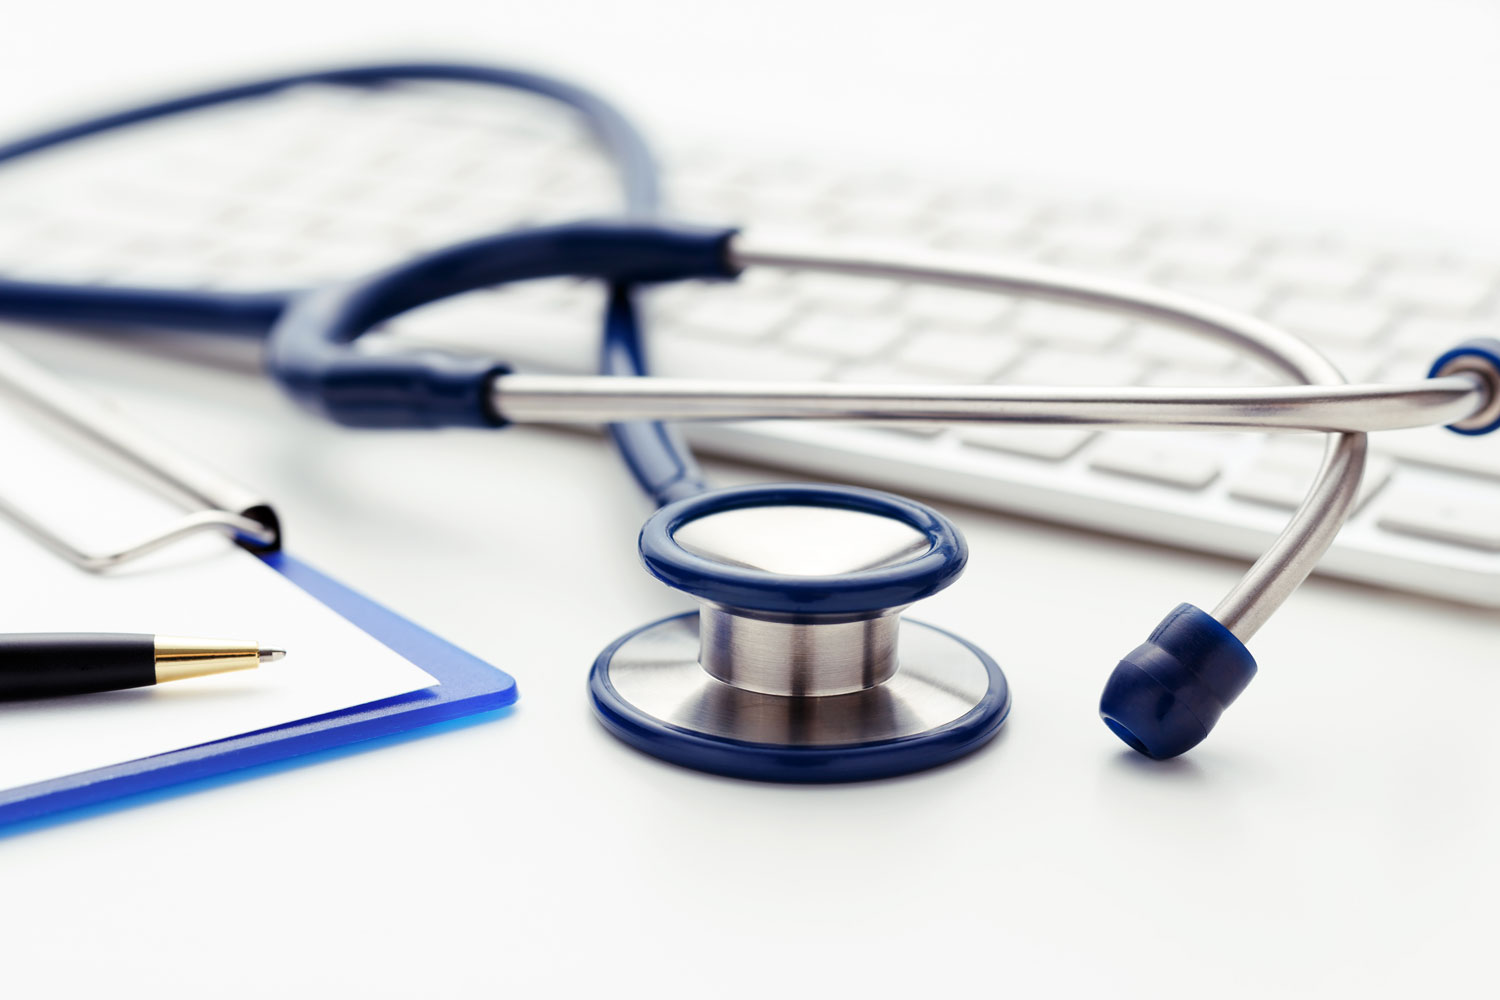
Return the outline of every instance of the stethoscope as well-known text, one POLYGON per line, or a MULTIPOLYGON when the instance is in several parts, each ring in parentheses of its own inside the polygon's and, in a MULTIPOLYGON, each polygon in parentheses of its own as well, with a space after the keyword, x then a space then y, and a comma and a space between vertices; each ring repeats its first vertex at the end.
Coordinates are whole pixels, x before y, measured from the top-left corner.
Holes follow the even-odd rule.
POLYGON ((1008 716, 1011 700, 1004 672, 985 652, 951 633, 901 616, 906 607, 950 585, 965 568, 967 547, 953 522, 924 504, 871 490, 817 483, 709 489, 684 445, 662 421, 779 418, 861 421, 990 421, 1087 427, 1319 431, 1329 436, 1321 467, 1283 532, 1211 613, 1182 603, 1115 667, 1100 701, 1102 719, 1128 745, 1152 758, 1170 758, 1200 743, 1257 672, 1246 643, 1311 571, 1350 513, 1364 467, 1368 432, 1441 423, 1464 435, 1500 428, 1500 340, 1471 340, 1438 357, 1424 381, 1352 386, 1307 342, 1259 320, 1164 291, 1038 267, 929 253, 897 254, 769 242, 736 231, 659 222, 656 173, 642 137, 615 108, 587 91, 551 77, 498 68, 436 64, 375 66, 288 76, 179 98, 77 123, 0 147, 0 163, 102 132, 310 83, 370 87, 413 78, 481 83, 544 94, 579 111, 616 166, 625 191, 626 217, 502 233, 450 247, 347 283, 300 293, 145 289, 0 281, 0 315, 61 323, 126 324, 268 335, 268 371, 302 406, 349 427, 498 427, 511 423, 605 423, 636 480, 658 506, 639 535, 641 558, 652 576, 694 598, 699 609, 648 624, 610 643, 593 664, 588 685, 598 718, 619 738, 649 753, 687 766, 734 776, 785 781, 853 780, 909 772, 954 759, 987 742, 1008 716), (1044 297, 1172 323, 1253 356, 1300 385, 1227 389, 860 385, 649 378, 632 287, 682 279, 730 279, 756 267, 789 268, 1044 297), (516 374, 493 360, 429 350, 371 354, 355 345, 364 332, 419 305, 488 286, 564 274, 609 282, 599 378, 516 374))

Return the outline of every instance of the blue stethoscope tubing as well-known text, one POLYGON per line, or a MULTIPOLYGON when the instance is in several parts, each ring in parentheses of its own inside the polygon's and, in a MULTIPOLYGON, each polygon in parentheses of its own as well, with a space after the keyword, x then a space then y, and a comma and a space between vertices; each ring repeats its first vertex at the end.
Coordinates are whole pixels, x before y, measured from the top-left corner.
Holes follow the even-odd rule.
MULTIPOLYGON (((371 88, 403 81, 447 81, 483 84, 538 94, 577 110, 617 173, 628 217, 653 217, 660 210, 659 176, 649 146, 637 128, 614 105, 586 89, 551 76, 502 67, 451 63, 391 63, 290 74, 199 92, 90 118, 0 145, 0 164, 98 135, 202 109, 253 99, 302 85, 321 84, 371 88)), ((267 336, 300 292, 293 290, 254 292, 115 287, 0 280, 0 309, 8 316, 51 323, 123 325, 267 336)), ((609 429, 628 467, 647 494, 660 504, 707 489, 691 453, 675 431, 660 422, 614 424, 609 429)), ((611 288, 599 370, 610 375, 642 375, 648 370, 636 304, 629 288, 618 285, 611 288)))
MULTIPOLYGON (((609 284, 599 364, 602 375, 643 376, 650 370, 632 286, 641 282, 737 276, 724 247, 735 231, 641 223, 659 213, 660 193, 655 162, 642 135, 613 105, 583 88, 554 78, 513 69, 442 63, 402 63, 293 74, 193 94, 96 117, 0 146, 0 164, 103 133, 307 84, 371 87, 409 79, 482 83, 548 96, 579 112, 617 172, 624 193, 624 219, 563 225, 485 237, 431 253, 356 282, 311 290, 244 292, 91 286, 0 280, 0 314, 51 323, 135 326, 268 336, 267 363, 272 375, 303 405, 348 426, 500 426, 484 392, 503 364, 434 353, 384 357, 360 355, 351 342, 376 323, 422 303, 492 284, 563 274, 601 278, 609 284)), ((987 680, 984 696, 958 719, 917 734, 836 746, 776 746, 691 731, 642 713, 617 691, 608 674, 613 652, 641 631, 637 629, 603 651, 590 673, 590 691, 600 722, 623 741, 671 762, 737 777, 782 781, 850 781, 905 773, 953 760, 988 740, 1009 715, 1011 696, 1002 671, 986 654, 956 636, 949 639, 971 652, 987 680)), ((767 496, 753 488, 711 491, 677 431, 658 421, 610 424, 615 446, 638 483, 662 510, 643 530, 643 541, 686 504, 708 511, 767 496)), ((842 487, 795 487, 767 501, 857 507, 906 518, 918 507, 957 540, 957 530, 937 512, 890 494, 842 487)), ((967 557, 960 542, 935 548, 925 563, 944 562, 956 577, 967 557)), ((866 587, 857 574, 829 585, 858 602, 866 587)), ((889 581, 864 597, 888 599, 889 581)), ((713 594, 715 581, 703 579, 701 593, 713 594)), ((931 591, 912 582, 913 599, 931 591)))

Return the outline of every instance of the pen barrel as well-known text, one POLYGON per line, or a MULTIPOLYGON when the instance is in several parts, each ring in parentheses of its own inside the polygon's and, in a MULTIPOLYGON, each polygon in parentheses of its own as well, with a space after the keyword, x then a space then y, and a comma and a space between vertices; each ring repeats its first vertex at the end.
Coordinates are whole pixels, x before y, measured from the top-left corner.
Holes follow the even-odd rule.
POLYGON ((0 699, 32 698, 113 690, 156 684, 154 636, 128 633, 81 633, 62 636, 54 634, 0 634, 0 699))

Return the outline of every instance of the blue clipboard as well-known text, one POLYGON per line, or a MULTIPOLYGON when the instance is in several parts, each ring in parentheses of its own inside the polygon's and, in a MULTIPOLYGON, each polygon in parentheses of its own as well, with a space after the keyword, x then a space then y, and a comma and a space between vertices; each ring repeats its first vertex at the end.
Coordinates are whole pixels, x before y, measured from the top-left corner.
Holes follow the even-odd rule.
POLYGON ((263 560, 304 591, 434 677, 436 686, 362 705, 234 737, 0 792, 0 827, 226 773, 385 736, 508 706, 518 699, 514 678, 283 552, 260 556, 263 560))

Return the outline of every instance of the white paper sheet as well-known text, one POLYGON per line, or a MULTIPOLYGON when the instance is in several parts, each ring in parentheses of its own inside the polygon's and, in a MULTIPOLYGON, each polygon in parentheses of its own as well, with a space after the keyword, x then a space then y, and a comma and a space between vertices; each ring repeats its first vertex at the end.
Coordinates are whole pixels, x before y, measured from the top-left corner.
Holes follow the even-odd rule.
MULTIPOLYGON (((173 546, 134 566, 98 576, 75 568, 0 518, 0 632, 128 632, 244 639, 287 649, 286 659, 256 669, 124 691, 0 704, 0 788, 10 788, 242 734, 432 686, 434 679, 349 623, 225 538, 209 537, 173 546)), ((69 539, 88 547, 107 548, 134 541, 181 512, 93 462, 86 453, 59 444, 20 411, 0 401, 0 494, 49 523, 68 528, 69 539)))

